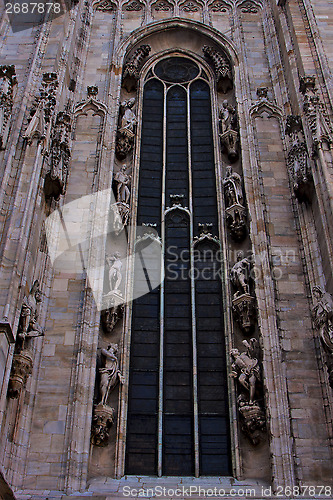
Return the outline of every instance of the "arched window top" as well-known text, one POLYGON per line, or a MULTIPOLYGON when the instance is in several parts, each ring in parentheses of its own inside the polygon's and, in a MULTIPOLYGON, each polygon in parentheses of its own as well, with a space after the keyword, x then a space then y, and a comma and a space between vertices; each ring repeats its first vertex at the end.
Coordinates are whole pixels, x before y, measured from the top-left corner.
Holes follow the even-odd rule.
POLYGON ((184 57, 179 57, 169 57, 160 61, 155 65, 154 70, 155 75, 160 79, 169 83, 185 83, 191 81, 199 75, 200 70, 198 66, 194 61, 184 57))

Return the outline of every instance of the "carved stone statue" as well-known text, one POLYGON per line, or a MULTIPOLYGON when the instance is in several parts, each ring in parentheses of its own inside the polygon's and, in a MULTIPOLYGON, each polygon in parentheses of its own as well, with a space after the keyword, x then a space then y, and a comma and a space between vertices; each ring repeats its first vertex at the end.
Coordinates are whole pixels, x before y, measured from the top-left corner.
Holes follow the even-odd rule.
POLYGON ((313 152, 317 153, 319 148, 321 148, 324 142, 329 145, 333 143, 333 132, 327 111, 317 92, 315 78, 315 76, 305 76, 300 79, 300 90, 303 95, 303 108, 306 118, 308 126, 312 136, 313 152))
POLYGON ((118 344, 110 344, 106 349, 102 349, 101 353, 104 361, 104 367, 99 369, 100 377, 100 386, 101 404, 106 405, 109 395, 114 389, 117 385, 118 381, 123 384, 124 382, 124 378, 121 374, 119 369, 118 352, 118 344))
POLYGON ((232 171, 232 166, 227 166, 226 175, 223 182, 226 208, 226 221, 232 237, 237 241, 241 241, 246 236, 246 227, 247 209, 243 206, 244 200, 240 174, 232 171))
POLYGON ((110 291, 109 293, 122 295, 119 289, 122 279, 122 263, 120 257, 121 257, 119 252, 116 252, 112 257, 106 257, 106 261, 109 267, 109 283, 110 291))
POLYGON ((255 323, 255 299, 250 295, 249 284, 251 265, 250 259, 244 258, 239 253, 237 262, 235 263, 230 272, 231 281, 237 291, 234 294, 232 302, 234 315, 241 328, 246 335, 249 335, 253 331, 255 323))
MULTIPOLYGON (((245 344, 248 348, 247 352, 240 353, 238 349, 232 349, 230 353, 233 359, 232 368, 232 376, 238 379, 238 382, 248 391, 249 395, 249 404, 253 404, 254 400, 257 380, 260 380, 260 372, 259 367, 258 360, 251 355, 251 349, 249 348, 250 344, 245 344)), ((251 339, 250 342, 255 344, 256 340, 255 339, 251 339)))
POLYGON ((316 300, 316 303, 313 309, 313 317, 316 328, 318 329, 322 345, 325 352, 327 369, 328 369, 330 386, 333 388, 333 299, 331 295, 320 287, 316 285, 313 289, 313 293, 316 300))
POLYGON ((100 379, 100 401, 94 408, 92 422, 92 431, 91 440, 93 444, 100 446, 106 445, 108 441, 110 429, 114 422, 115 410, 106 403, 110 394, 115 388, 119 380, 122 385, 125 381, 119 369, 118 350, 118 344, 111 344, 106 348, 101 350, 102 361, 104 366, 99 369, 100 379))
POLYGON ((116 155, 119 160, 123 160, 132 149, 134 143, 135 131, 137 120, 136 116, 132 109, 135 104, 135 98, 131 98, 122 102, 120 108, 119 128, 117 134, 116 155))
POLYGON ((10 119, 12 112, 13 106, 14 94, 17 82, 16 77, 15 70, 15 66, 11 65, 2 65, 0 68, 0 149, 4 149, 6 145, 10 129, 10 119))
POLYGON ((70 159, 69 136, 71 129, 71 119, 69 114, 60 112, 57 117, 55 125, 52 132, 52 137, 49 158, 49 170, 46 174, 44 188, 46 198, 53 198, 57 201, 60 196, 65 194, 67 185, 69 164, 70 159))
POLYGON ((42 336, 45 335, 41 327, 37 322, 38 318, 38 305, 41 301, 41 293, 39 289, 39 282, 40 281, 36 280, 33 285, 30 291, 29 295, 24 297, 21 312, 18 335, 23 341, 27 338, 42 336))
POLYGON ((227 100, 223 100, 223 104, 219 114, 221 130, 222 135, 223 134, 230 130, 235 130, 237 126, 236 113, 236 111, 234 107, 230 106, 227 100))
POLYGON ((242 254, 238 254, 237 261, 232 268, 230 274, 231 280, 233 284, 237 290, 236 294, 244 294, 242 293, 249 294, 249 281, 251 266, 251 261, 247 258, 242 258, 242 254))
POLYGON ((310 160, 308 155, 306 143, 304 137, 301 119, 299 116, 291 115, 287 117, 286 132, 290 139, 291 146, 288 152, 287 162, 295 194, 299 201, 311 198, 312 177, 311 173, 310 160))
POLYGON ((238 380, 240 394, 237 400, 239 413, 243 430, 254 444, 258 444, 260 440, 260 433, 265 427, 265 415, 256 398, 257 394, 261 396, 259 388, 259 384, 261 381, 261 376, 259 364, 256 353, 258 349, 257 340, 252 338, 248 341, 244 340, 243 343, 247 350, 241 353, 238 349, 232 349, 230 353, 232 360, 232 368, 231 377, 238 380))
POLYGON ((137 121, 135 113, 132 110, 135 104, 135 98, 130 98, 132 99, 125 100, 121 105, 121 130, 129 130, 132 132, 134 132, 136 125, 137 121))
POLYGON ((226 175, 223 182, 226 202, 226 206, 229 207, 235 204, 242 205, 244 200, 243 197, 242 183, 240 175, 232 170, 232 168, 229 164, 226 169, 226 175))
POLYGON ((17 398, 25 387, 29 376, 32 372, 33 366, 33 353, 25 346, 27 339, 45 335, 42 329, 38 322, 38 306, 41 301, 41 293, 39 289, 39 282, 37 279, 33 285, 28 296, 24 296, 21 312, 17 338, 10 376, 8 390, 8 396, 12 398, 17 398))
POLYGON ((114 179, 117 184, 117 202, 125 203, 127 205, 129 204, 130 196, 130 191, 129 187, 131 182, 131 175, 130 175, 126 173, 127 167, 128 166, 124 165, 121 170, 116 173, 114 177, 114 179))
POLYGON ((124 303, 119 304, 117 301, 113 301, 113 305, 107 309, 102 311, 101 316, 101 320, 103 328, 106 334, 111 334, 114 328, 118 321, 122 318, 124 311, 124 303))

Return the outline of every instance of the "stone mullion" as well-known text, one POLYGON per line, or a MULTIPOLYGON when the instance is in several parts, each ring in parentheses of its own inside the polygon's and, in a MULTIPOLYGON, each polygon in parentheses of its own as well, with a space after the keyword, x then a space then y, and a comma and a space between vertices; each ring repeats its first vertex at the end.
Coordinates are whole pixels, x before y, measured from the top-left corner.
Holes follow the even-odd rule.
POLYGON ((240 52, 239 82, 235 82, 240 85, 244 82, 236 93, 238 103, 241 137, 244 184, 248 202, 248 208, 250 216, 250 237, 254 248, 261 252, 260 257, 260 268, 262 279, 256 281, 255 289, 258 308, 258 319, 262 344, 264 379, 264 384, 266 388, 266 408, 270 417, 269 422, 271 438, 270 447, 272 455, 273 482, 275 487, 279 485, 291 486, 295 484, 294 466, 292 456, 290 435, 291 435, 285 375, 281 363, 281 356, 275 304, 275 293, 269 257, 269 239, 265 225, 265 206, 262 200, 257 154, 254 144, 254 125, 250 117, 250 104, 246 97, 250 92, 249 78, 243 44, 242 42, 240 20, 236 11, 235 14, 235 40, 240 52))

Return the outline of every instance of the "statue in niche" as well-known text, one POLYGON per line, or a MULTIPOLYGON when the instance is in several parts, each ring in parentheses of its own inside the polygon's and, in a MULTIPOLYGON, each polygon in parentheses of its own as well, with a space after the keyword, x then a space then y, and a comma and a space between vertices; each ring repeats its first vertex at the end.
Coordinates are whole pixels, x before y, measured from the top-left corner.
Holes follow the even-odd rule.
POLYGON ((117 202, 119 203, 123 203, 127 205, 129 204, 130 196, 130 191, 129 187, 131 182, 131 175, 130 175, 126 173, 127 167, 125 164, 121 169, 121 170, 116 173, 114 177, 114 179, 117 184, 117 202))
POLYGON ((316 302, 312 312, 313 312, 314 323, 319 332, 321 341, 326 357, 326 365, 328 370, 330 386, 333 388, 333 299, 331 295, 320 287, 318 286, 313 287, 313 292, 316 302))
POLYGON ((135 104, 135 98, 130 98, 132 99, 125 100, 121 105, 121 130, 128 130, 132 132, 134 132, 137 121, 136 116, 132 109, 135 104))
POLYGON ((123 160, 127 155, 133 148, 134 143, 135 131, 137 120, 135 113, 132 111, 136 101, 135 98, 131 98, 122 102, 120 108, 119 128, 117 134, 116 155, 119 160, 123 160))
POLYGON ((242 241, 246 234, 246 223, 247 211, 243 204, 244 200, 241 178, 239 174, 233 171, 231 166, 229 165, 226 170, 226 175, 223 181, 226 209, 226 221, 232 237, 237 241, 242 241))
POLYGON ((226 175, 223 182, 226 201, 226 205, 229 207, 235 204, 242 205, 244 200, 243 197, 242 183, 240 175, 232 170, 232 168, 229 164, 226 169, 226 175))
POLYGON ((236 293, 237 295, 242 294, 249 294, 249 281, 251 266, 250 260, 247 258, 242 258, 242 254, 240 253, 237 258, 237 261, 232 268, 230 274, 233 285, 238 289, 236 293))
POLYGON ((230 278, 233 285, 237 290, 234 294, 232 299, 233 313, 243 332, 247 335, 253 332, 255 324, 255 299, 250 294, 249 282, 251 269, 251 261, 247 258, 243 258, 241 253, 237 256, 237 261, 232 268, 230 272, 230 278))
POLYGON ((230 353, 232 360, 232 369, 231 376, 238 381, 240 393, 237 399, 239 413, 243 432, 246 434, 254 445, 259 444, 261 437, 260 431, 264 430, 265 426, 265 416, 257 398, 261 391, 259 385, 261 381, 261 377, 260 368, 256 353, 258 348, 256 339, 252 338, 248 341, 244 339, 243 344, 247 350, 241 353, 238 349, 232 349, 230 353))
POLYGON ((230 106, 227 100, 224 100, 223 103, 219 116, 220 120, 221 130, 222 135, 230 130, 236 130, 237 124, 237 122, 236 111, 234 107, 230 106))
POLYGON ((41 327, 37 322, 38 318, 38 304, 42 301, 41 294, 39 287, 39 282, 40 281, 36 280, 33 285, 30 291, 29 295, 24 297, 21 312, 18 335, 23 341, 27 338, 43 336, 44 333, 41 327))
POLYGON ((106 405, 109 395, 114 389, 119 381, 122 385, 125 381, 119 369, 118 352, 118 344, 109 344, 107 349, 102 349, 101 354, 104 361, 104 367, 99 369, 100 377, 100 392, 101 400, 99 404, 106 405))
POLYGON ((240 353, 238 349, 232 349, 230 353, 233 359, 231 377, 237 378, 239 383, 244 387, 249 394, 249 404, 253 404, 254 402, 257 381, 260 381, 260 373, 258 360, 254 356, 254 351, 257 346, 257 341, 252 337, 249 342, 245 340, 243 342, 248 351, 240 353))
POLYGON ((106 404, 110 394, 115 388, 119 380, 122 385, 125 381, 119 369, 118 352, 118 344, 109 344, 106 349, 102 349, 101 353, 104 366, 99 369, 100 379, 100 394, 101 400, 94 408, 92 420, 92 430, 91 439, 92 443, 98 446, 102 446, 108 444, 110 429, 114 423, 115 409, 106 404))
POLYGON ((41 301, 41 293, 39 287, 39 281, 36 279, 28 295, 24 297, 20 316, 18 332, 13 359, 8 388, 8 396, 11 398, 18 398, 21 392, 25 387, 29 376, 32 372, 33 368, 33 354, 30 350, 26 348, 26 343, 29 338, 44 336, 44 331, 38 323, 38 306, 41 301))
POLYGON ((122 279, 122 263, 120 257, 121 257, 119 252, 116 252, 112 257, 106 257, 106 261, 109 267, 109 280, 110 294, 115 294, 122 295, 119 289, 122 279))

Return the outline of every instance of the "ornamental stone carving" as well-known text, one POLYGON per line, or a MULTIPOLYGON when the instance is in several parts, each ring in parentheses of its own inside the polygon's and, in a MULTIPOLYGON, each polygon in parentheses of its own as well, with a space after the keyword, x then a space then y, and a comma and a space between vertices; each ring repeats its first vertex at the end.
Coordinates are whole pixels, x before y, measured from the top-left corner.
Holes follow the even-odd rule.
POLYGON ((58 86, 58 79, 56 73, 44 73, 43 76, 39 95, 35 100, 35 101, 30 112, 29 124, 24 134, 24 139, 25 137, 30 145, 34 138, 39 142, 44 141, 45 146, 47 148, 51 133, 52 118, 56 102, 56 90, 58 86))
POLYGON ((118 344, 110 344, 106 349, 102 349, 101 353, 102 361, 104 366, 99 369, 100 381, 99 387, 100 391, 100 402, 95 406, 93 414, 92 434, 91 439, 93 444, 101 446, 107 444, 109 437, 109 431, 114 421, 115 410, 107 404, 109 396, 119 381, 122 385, 125 381, 119 369, 118 350, 118 344))
POLYGON ((8 389, 8 396, 12 398, 17 398, 25 387, 27 380, 33 369, 33 354, 26 346, 27 341, 31 338, 43 336, 44 332, 38 322, 38 306, 42 299, 38 280, 36 280, 33 285, 28 296, 24 296, 19 322, 18 333, 13 360, 8 389))
POLYGON ((0 68, 0 149, 5 149, 10 129, 10 119, 12 114, 14 94, 17 83, 14 65, 2 65, 0 68))
POLYGON ((56 121, 52 131, 50 152, 48 157, 49 169, 45 176, 44 191, 47 199, 52 198, 59 200, 60 196, 65 194, 67 185, 68 178, 70 157, 71 157, 69 144, 71 127, 71 116, 67 113, 61 112, 58 113, 56 121))
POLYGON ((236 262, 233 266, 230 272, 230 279, 236 291, 233 296, 232 305, 234 317, 239 324, 243 332, 247 335, 253 332, 255 321, 255 299, 250 293, 250 286, 249 286, 251 270, 251 261, 247 258, 242 258, 242 254, 239 254, 236 262))
POLYGON ((258 444, 261 439, 261 433, 265 428, 265 415, 258 400, 262 399, 261 376, 259 363, 257 357, 258 348, 256 339, 252 338, 248 341, 245 340, 241 343, 246 347, 246 351, 241 352, 237 349, 232 349, 230 353, 232 364, 232 369, 231 376, 237 380, 239 395, 237 400, 241 426, 243 431, 254 445, 258 444))
POLYGON ((164 0, 160 0, 153 5, 153 9, 157 12, 166 12, 173 11, 173 5, 168 2, 164 0))
POLYGON ((217 85, 217 90, 223 93, 227 92, 233 88, 233 83, 231 66, 226 56, 219 51, 209 46, 204 46, 202 50, 205 56, 212 65, 215 72, 217 85))
POLYGON ((287 161, 288 168, 292 180, 294 192, 299 201, 302 201, 310 198, 310 191, 312 184, 312 178, 311 173, 310 160, 308 156, 306 144, 304 138, 301 119, 299 116, 291 115, 287 117, 286 132, 290 139, 291 146, 288 152, 287 161))
POLYGON ((314 155, 318 152, 318 149, 322 147, 323 143, 332 144, 332 129, 328 115, 324 105, 319 96, 315 84, 315 76, 303 76, 300 81, 300 90, 303 95, 303 110, 305 114, 308 126, 312 136, 313 148, 314 155))
POLYGON ((112 219, 112 224, 113 230, 117 236, 123 231, 124 227, 128 224, 129 216, 130 209, 128 204, 122 202, 118 202, 111 205, 112 219))
POLYGON ((233 106, 229 105, 228 101, 224 99, 222 107, 219 114, 220 130, 221 130, 220 137, 221 142, 223 150, 227 154, 228 158, 231 162, 235 162, 239 158, 238 149, 238 129, 236 109, 233 106))
POLYGON ((319 333, 322 346, 325 353, 327 370, 328 370, 329 382, 332 389, 333 389, 333 299, 331 295, 320 287, 318 286, 313 287, 313 292, 316 303, 313 308, 312 312, 315 326, 319 333))
POLYGON ((124 304, 122 303, 120 304, 115 301, 114 306, 101 312, 101 320, 103 329, 106 334, 111 334, 118 321, 123 317, 124 308, 124 304))
POLYGON ((226 175, 223 181, 226 210, 226 220, 230 233, 234 240, 238 241, 242 241, 246 234, 246 225, 247 211, 244 205, 243 206, 244 200, 241 178, 239 174, 233 171, 231 166, 227 166, 226 175))
MULTIPOLYGON (((122 87, 126 89, 128 93, 129 92, 136 90, 141 68, 145 59, 147 58, 152 48, 148 45, 143 45, 137 48, 129 60, 125 64, 122 82, 122 87)), ((155 6, 155 10, 166 10, 167 4, 165 1, 162 6, 161 2, 155 6)))
POLYGON ((133 149, 137 119, 135 114, 132 109, 135 104, 135 98, 131 98, 123 102, 120 107, 120 123, 117 134, 116 149, 116 155, 119 160, 123 160, 133 149))

